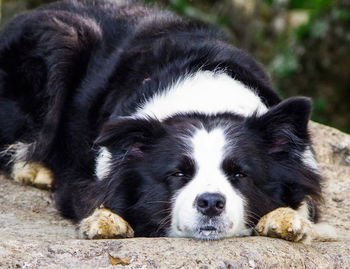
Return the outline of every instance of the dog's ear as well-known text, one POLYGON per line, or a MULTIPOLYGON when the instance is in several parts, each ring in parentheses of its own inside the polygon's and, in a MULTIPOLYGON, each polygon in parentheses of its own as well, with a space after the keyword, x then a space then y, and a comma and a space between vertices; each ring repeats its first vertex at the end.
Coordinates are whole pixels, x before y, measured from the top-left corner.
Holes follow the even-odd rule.
POLYGON ((255 129, 268 145, 268 153, 288 152, 293 147, 303 146, 305 143, 309 141, 309 136, 307 127, 311 112, 312 107, 310 99, 303 97, 293 97, 285 100, 273 107, 266 113, 260 116, 254 116, 247 119, 246 123, 250 129, 255 129))
POLYGON ((107 122, 103 127, 98 138, 94 141, 96 145, 108 147, 110 149, 122 152, 128 152, 128 154, 139 156, 143 155, 143 151, 146 147, 151 145, 166 134, 166 131, 160 121, 153 119, 132 119, 128 118, 126 119, 121 119, 114 121, 107 122))

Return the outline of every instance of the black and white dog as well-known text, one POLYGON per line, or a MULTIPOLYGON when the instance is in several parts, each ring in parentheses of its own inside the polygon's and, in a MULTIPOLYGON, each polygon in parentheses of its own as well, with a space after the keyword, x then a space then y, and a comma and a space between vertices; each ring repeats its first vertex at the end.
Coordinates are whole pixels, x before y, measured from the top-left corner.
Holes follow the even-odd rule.
POLYGON ((10 172, 14 180, 37 186, 53 188, 57 206, 62 215, 79 223, 80 235, 86 238, 106 238, 140 236, 168 236, 213 239, 250 235, 255 227, 258 233, 294 241, 305 241, 313 237, 318 216, 317 205, 321 198, 321 178, 312 151, 307 126, 311 109, 310 100, 300 97, 281 101, 259 64, 242 51, 229 45, 220 32, 203 23, 184 20, 173 14, 130 2, 107 0, 68 0, 48 5, 17 17, 2 30, 0 37, 0 139, 2 168, 10 172))

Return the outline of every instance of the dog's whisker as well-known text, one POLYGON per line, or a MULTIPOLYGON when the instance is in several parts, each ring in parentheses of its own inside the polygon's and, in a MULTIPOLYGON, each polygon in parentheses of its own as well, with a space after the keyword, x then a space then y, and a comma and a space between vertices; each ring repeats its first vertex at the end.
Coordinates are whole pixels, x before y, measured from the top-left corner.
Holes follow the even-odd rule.
POLYGON ((246 210, 246 218, 251 218, 255 220, 260 220, 260 218, 262 217, 257 214, 249 210, 246 210))
POLYGON ((149 204, 154 204, 158 203, 171 204, 171 201, 148 201, 144 203, 149 204))
POLYGON ((167 216, 160 220, 159 223, 158 227, 156 231, 157 234, 161 229, 162 229, 168 226, 169 226, 169 225, 171 221, 170 215, 168 216, 167 216))

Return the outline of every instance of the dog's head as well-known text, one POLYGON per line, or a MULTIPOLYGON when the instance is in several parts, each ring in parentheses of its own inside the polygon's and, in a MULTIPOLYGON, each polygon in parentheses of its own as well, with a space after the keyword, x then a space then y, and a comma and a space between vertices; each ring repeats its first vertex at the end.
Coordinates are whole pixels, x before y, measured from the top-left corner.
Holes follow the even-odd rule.
POLYGON ((218 239, 226 237, 248 235, 261 216, 280 206, 298 207, 306 195, 317 197, 320 192, 319 179, 316 163, 310 150, 307 124, 311 108, 310 100, 303 98, 292 98, 281 103, 262 115, 253 115, 247 118, 231 114, 205 115, 193 113, 175 115, 161 122, 155 119, 122 119, 106 124, 96 143, 104 147, 100 162, 104 162, 104 169, 102 173, 97 171, 101 181, 106 187, 105 205, 124 217, 133 227, 137 235, 167 235, 181 237, 193 237, 203 239, 218 239))

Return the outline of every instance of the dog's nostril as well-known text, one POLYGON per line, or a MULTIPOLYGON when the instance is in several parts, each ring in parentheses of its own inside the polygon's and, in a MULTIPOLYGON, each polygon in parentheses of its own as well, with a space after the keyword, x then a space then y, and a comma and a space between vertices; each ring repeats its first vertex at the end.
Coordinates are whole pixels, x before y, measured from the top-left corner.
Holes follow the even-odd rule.
POLYGON ((201 208, 207 208, 208 206, 208 201, 204 199, 198 199, 197 203, 197 207, 198 206, 201 208))
POLYGON ((219 209, 223 209, 225 205, 223 201, 219 201, 216 203, 216 207, 219 209))
POLYGON ((198 211, 207 216, 212 217, 220 215, 224 210, 226 201, 224 196, 222 194, 218 193, 204 193, 200 195, 199 195, 196 200, 196 206, 198 211))

